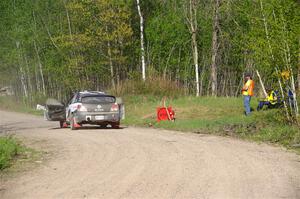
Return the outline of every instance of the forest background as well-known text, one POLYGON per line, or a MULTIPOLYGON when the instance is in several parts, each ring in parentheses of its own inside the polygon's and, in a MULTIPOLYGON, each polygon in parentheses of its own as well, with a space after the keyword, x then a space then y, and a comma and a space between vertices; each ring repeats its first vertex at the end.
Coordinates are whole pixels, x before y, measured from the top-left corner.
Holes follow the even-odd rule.
MULTIPOLYGON (((242 85, 244 72, 249 71, 254 74, 255 70, 259 71, 266 86, 278 88, 278 77, 275 72, 276 67, 280 72, 288 69, 292 71, 298 89, 300 89, 300 2, 295 0, 132 0, 1 0, 0 5, 0 86, 10 86, 19 99, 23 99, 28 104, 34 104, 41 99, 49 96, 63 100, 67 99, 73 90, 108 90, 118 95, 130 94, 220 96, 239 96, 242 85)), ((261 92, 258 85, 257 96, 261 92)))

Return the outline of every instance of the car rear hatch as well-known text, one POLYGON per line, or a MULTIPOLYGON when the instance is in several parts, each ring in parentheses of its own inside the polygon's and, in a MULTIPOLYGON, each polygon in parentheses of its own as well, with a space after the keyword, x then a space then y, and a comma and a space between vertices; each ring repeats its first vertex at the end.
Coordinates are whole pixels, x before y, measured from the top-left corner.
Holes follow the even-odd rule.
POLYGON ((86 96, 81 97, 81 101, 83 109, 80 110, 84 110, 90 113, 95 113, 95 114, 99 113, 103 114, 107 114, 111 112, 118 112, 119 110, 118 106, 116 103, 116 99, 114 96, 104 95, 90 95, 86 96))

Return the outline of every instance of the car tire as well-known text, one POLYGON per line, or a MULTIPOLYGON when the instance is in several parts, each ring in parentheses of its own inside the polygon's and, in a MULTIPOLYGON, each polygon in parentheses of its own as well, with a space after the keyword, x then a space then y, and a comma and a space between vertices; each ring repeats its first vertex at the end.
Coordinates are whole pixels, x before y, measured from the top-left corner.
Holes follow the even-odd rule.
POLYGON ((63 127, 64 122, 63 121, 59 121, 60 128, 64 128, 63 127))
POLYGON ((100 128, 106 128, 108 126, 106 124, 102 124, 98 126, 100 126, 100 128))
POLYGON ((119 129, 120 127, 120 123, 118 122, 114 123, 111 124, 111 125, 113 129, 119 129))

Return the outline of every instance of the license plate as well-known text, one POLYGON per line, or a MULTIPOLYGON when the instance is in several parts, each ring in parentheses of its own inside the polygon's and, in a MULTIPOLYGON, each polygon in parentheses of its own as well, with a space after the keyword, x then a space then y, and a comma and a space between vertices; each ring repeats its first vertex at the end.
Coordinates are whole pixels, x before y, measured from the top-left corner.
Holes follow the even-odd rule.
POLYGON ((102 115, 97 115, 99 116, 95 116, 95 120, 104 120, 104 116, 102 115))

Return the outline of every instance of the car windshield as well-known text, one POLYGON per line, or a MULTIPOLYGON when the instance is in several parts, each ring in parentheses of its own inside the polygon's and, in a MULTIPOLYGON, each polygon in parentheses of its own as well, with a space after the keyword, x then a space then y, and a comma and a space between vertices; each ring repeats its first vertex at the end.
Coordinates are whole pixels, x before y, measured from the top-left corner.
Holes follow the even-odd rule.
POLYGON ((86 97, 82 97, 81 102, 83 103, 92 104, 107 103, 114 103, 115 101, 115 97, 109 96, 84 96, 86 97))

